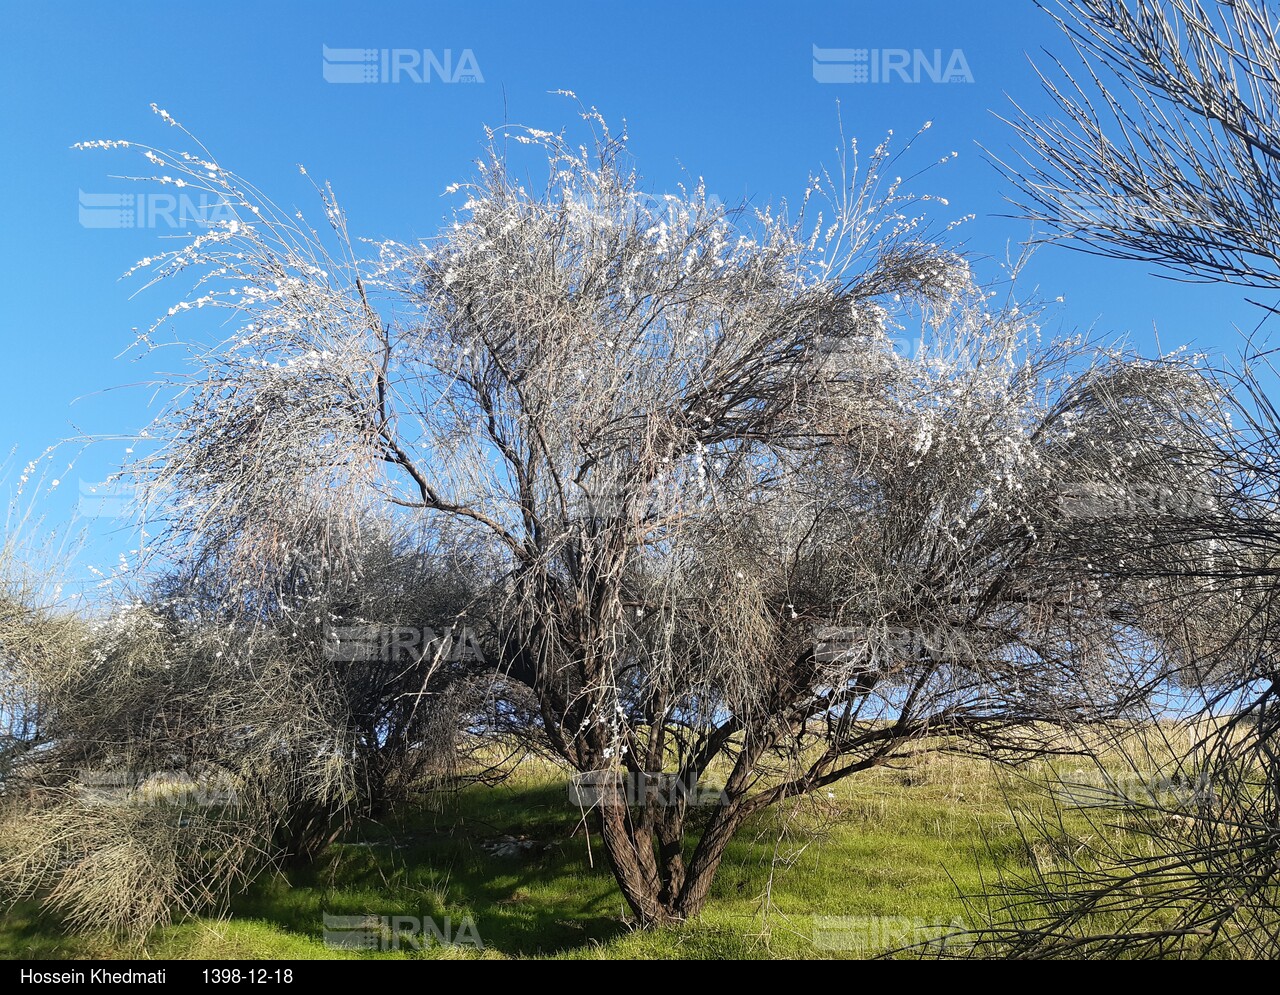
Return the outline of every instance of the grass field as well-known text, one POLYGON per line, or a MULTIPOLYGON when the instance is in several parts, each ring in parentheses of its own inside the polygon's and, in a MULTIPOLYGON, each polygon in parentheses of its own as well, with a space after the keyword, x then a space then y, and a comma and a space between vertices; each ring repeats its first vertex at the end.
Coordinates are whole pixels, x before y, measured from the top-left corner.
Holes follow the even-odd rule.
POLYGON ((8 958, 402 958, 406 957, 737 958, 865 956, 924 937, 975 925, 960 895, 979 892, 1000 873, 1017 875, 1053 857, 1042 845, 1025 842, 1010 808, 1049 804, 1033 785, 1048 769, 1016 779, 980 760, 933 756, 904 769, 882 770, 853 778, 827 792, 762 816, 739 833, 727 855, 704 913, 693 922, 651 933, 632 930, 622 898, 578 807, 570 801, 566 777, 548 769, 524 771, 498 787, 471 787, 393 822, 362 826, 314 867, 263 880, 235 901, 230 918, 192 920, 158 931, 140 947, 106 936, 70 936, 36 909, 21 906, 0 922, 0 956, 8 958), (412 944, 405 936, 399 950, 346 950, 325 943, 324 916, 428 917, 439 934, 460 942, 412 944))

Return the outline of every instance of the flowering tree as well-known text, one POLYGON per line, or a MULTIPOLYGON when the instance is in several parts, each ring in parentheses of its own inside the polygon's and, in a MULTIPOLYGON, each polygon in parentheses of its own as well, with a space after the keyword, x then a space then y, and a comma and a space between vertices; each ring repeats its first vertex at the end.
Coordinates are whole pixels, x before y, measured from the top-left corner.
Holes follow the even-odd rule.
MULTIPOLYGON (((1013 922, 998 935, 1010 950, 1028 956, 1079 954, 1165 957, 1184 953, 1274 958, 1280 947, 1276 900, 1280 774, 1275 757, 1280 728, 1276 651, 1280 608, 1276 582, 1280 553, 1280 414, 1275 407, 1273 349, 1260 340, 1245 344, 1240 368, 1218 377, 1230 390, 1235 429, 1171 448, 1170 462, 1190 457, 1216 480, 1217 499, 1205 502, 1196 488, 1171 493, 1178 515, 1144 516, 1153 526, 1148 547, 1111 564, 1111 575, 1169 588, 1182 613, 1203 623, 1179 675, 1212 715, 1179 750, 1169 750, 1160 724, 1150 723, 1143 739, 1109 743, 1111 759, 1126 758, 1136 775, 1157 771, 1165 783, 1204 785, 1204 791, 1150 791, 1113 799, 1144 844, 1134 852, 1101 839, 1015 898, 1013 922)), ((1018 114, 1012 122, 1023 147, 1023 163, 1013 172, 1025 211, 1070 246, 1112 258, 1148 262, 1167 278, 1268 288, 1280 286, 1280 121, 1280 42, 1274 5, 1260 0, 1061 0, 1054 15, 1073 54, 1042 75, 1057 116, 1018 114)))
POLYGON ((1035 308, 995 299, 925 221, 928 198, 906 193, 888 141, 860 162, 856 144, 810 182, 798 211, 725 212, 698 183, 657 201, 641 192, 621 137, 589 110, 590 146, 533 128, 494 131, 451 227, 421 246, 378 242, 362 257, 328 188, 326 236, 279 211, 205 152, 142 151, 167 182, 191 184, 216 196, 226 214, 180 249, 144 262, 157 279, 195 271, 197 288, 171 311, 226 308, 231 335, 195 349, 196 370, 149 433, 159 447, 134 467, 167 521, 162 550, 227 577, 223 604, 237 612, 308 613, 333 590, 370 581, 360 564, 370 522, 393 520, 439 561, 466 563, 467 600, 453 616, 474 622, 493 673, 499 716, 518 721, 579 777, 577 798, 594 808, 611 868, 638 921, 649 926, 698 913, 732 834, 755 813, 867 769, 936 748, 1016 760, 1070 748, 1051 730, 1119 715, 1149 692, 1190 637, 1154 585, 1114 579, 1104 568, 1139 541, 1113 526, 1107 543, 1086 538, 1119 516, 1087 488, 1213 487, 1193 461, 1164 461, 1166 448, 1215 424, 1217 391, 1185 360, 1148 363, 1093 351, 1079 339, 1041 346, 1035 308), (527 151, 547 161, 546 187, 531 192, 513 176, 512 158, 527 151), (909 322, 929 339, 914 355, 894 348, 895 332, 909 322))
POLYGON ((1152 262, 1167 274, 1197 281, 1226 281, 1249 286, 1273 286, 1280 275, 1280 212, 1274 193, 1280 178, 1280 123, 1276 116, 1280 46, 1274 7, 1262 0, 1059 0, 1053 13, 1075 55, 1071 61, 1056 61, 1041 79, 1061 114, 1055 118, 1019 112, 1012 123, 1024 143, 1022 161, 1012 171, 1029 215, 1046 224, 1072 246, 1109 257, 1152 262))

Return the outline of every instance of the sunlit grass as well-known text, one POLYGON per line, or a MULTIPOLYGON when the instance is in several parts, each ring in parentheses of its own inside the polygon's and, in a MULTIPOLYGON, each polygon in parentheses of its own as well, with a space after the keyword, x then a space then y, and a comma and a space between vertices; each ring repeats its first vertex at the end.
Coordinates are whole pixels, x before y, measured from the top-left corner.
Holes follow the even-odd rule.
MULTIPOLYGON (((566 777, 548 768, 527 769, 497 787, 473 787, 393 821, 361 827, 316 866, 262 881, 235 901, 230 920, 196 919, 159 931, 138 948, 102 936, 66 937, 56 923, 21 908, 0 925, 0 954, 10 958, 127 957, 221 958, 448 957, 827 957, 874 953, 852 941, 835 950, 815 947, 815 917, 968 926, 962 893, 978 891, 995 874, 1024 872, 1032 857, 1009 812, 1010 782, 980 760, 934 756, 907 769, 876 771, 763 815, 743 828, 729 849, 703 915, 681 926, 650 932, 635 931, 596 838, 569 795, 566 777), (325 946, 323 918, 326 914, 430 917, 441 929, 447 919, 455 931, 468 917, 485 947, 434 945, 418 950, 348 951, 325 946), (505 841, 514 853, 491 852, 505 841)), ((1029 803, 1033 788, 1014 784, 1029 803)))

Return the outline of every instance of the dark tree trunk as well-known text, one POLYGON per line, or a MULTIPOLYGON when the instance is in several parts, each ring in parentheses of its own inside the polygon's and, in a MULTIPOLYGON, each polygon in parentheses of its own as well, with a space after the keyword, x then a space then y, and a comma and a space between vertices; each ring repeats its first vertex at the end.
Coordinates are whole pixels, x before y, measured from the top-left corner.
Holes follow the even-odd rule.
POLYGON ((730 841, 747 814, 740 798, 716 809, 687 863, 684 851, 687 809, 683 802, 666 805, 655 810, 618 804, 600 807, 600 822, 605 853, 624 896, 640 925, 645 928, 681 921, 698 915, 704 906, 716 874, 730 841))

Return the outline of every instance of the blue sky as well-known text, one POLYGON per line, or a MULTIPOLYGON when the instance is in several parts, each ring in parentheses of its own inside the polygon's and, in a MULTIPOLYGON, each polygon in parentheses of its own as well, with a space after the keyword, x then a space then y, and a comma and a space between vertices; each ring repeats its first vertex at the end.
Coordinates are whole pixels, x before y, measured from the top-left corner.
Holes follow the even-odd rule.
MULTIPOLYGON (((281 202, 319 216, 316 200, 295 165, 333 183, 357 233, 408 240, 432 235, 450 207, 444 187, 470 176, 485 124, 518 123, 553 130, 577 124, 575 105, 549 91, 569 88, 615 123, 626 119, 639 169, 656 192, 698 175, 722 201, 762 204, 801 194, 809 171, 833 159, 841 118, 845 133, 873 146, 892 127, 900 138, 933 121, 913 160, 921 165, 956 150, 960 158, 922 177, 915 188, 950 199, 938 220, 977 214, 960 232, 985 273, 1031 232, 1027 223, 1006 218, 1009 184, 983 158, 980 146, 1003 153, 1013 138, 997 115, 1010 113, 1010 95, 1034 112, 1049 113, 1027 56, 1065 47, 1048 17, 1029 0, 806 3, 441 3, 221 2, 212 6, 163 3, 4 3, 9 42, 0 63, 0 187, 8 194, 0 250, 4 387, 0 392, 0 457, 17 446, 8 475, 0 471, 0 498, 13 489, 22 465, 69 435, 128 437, 151 419, 157 399, 144 385, 174 355, 133 362, 116 356, 185 289, 176 284, 129 298, 139 285, 118 278, 136 260, 157 251, 169 229, 88 229, 80 222, 80 193, 138 193, 114 174, 137 171, 138 164, 123 153, 71 150, 76 141, 119 138, 166 147, 179 137, 148 110, 153 101, 173 114, 231 168, 281 202), (476 82, 411 81, 346 85, 324 79, 322 48, 450 51, 454 64, 470 49, 476 82), (824 83, 814 79, 813 47, 939 53, 949 63, 959 51, 973 82, 918 81, 824 83)), ((1150 276, 1140 264, 1106 262, 1050 246, 1036 256, 1023 285, 1050 299, 1063 296, 1052 327, 1128 338, 1146 352, 1185 344, 1232 353, 1262 316, 1237 290, 1179 285, 1150 276)), ((64 523, 77 508, 79 483, 101 480, 122 457, 126 441, 103 441, 90 447, 68 472, 69 450, 49 470, 62 484, 44 505, 50 525, 64 523)), ((84 519, 91 539, 79 572, 95 562, 105 569, 131 542, 110 519, 84 519)))

